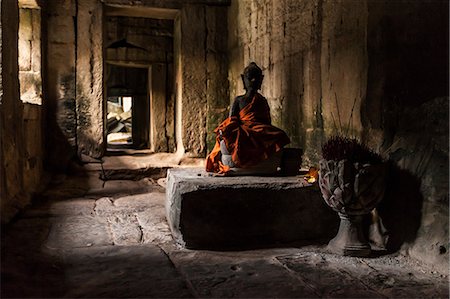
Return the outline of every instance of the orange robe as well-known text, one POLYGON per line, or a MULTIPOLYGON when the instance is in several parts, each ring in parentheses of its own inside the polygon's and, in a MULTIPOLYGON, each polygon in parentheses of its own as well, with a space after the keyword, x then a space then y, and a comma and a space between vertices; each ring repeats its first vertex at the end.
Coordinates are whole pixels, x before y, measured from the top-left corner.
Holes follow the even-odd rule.
POLYGON ((210 172, 225 173, 229 171, 229 167, 222 164, 220 146, 219 130, 222 130, 222 137, 236 167, 243 168, 251 167, 268 158, 280 150, 291 141, 284 131, 271 125, 270 111, 266 99, 261 95, 257 93, 251 102, 242 109, 239 114, 239 118, 235 116, 229 117, 220 124, 214 131, 217 134, 215 146, 212 151, 208 156, 206 162, 206 171, 210 172))

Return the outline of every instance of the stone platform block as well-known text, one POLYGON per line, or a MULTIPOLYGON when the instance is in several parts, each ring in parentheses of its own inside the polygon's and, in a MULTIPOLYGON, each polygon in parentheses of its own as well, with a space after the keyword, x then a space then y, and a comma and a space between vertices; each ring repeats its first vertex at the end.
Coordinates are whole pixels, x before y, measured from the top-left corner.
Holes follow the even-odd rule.
POLYGON ((250 176, 228 177, 213 177, 200 168, 173 168, 168 171, 166 195, 166 215, 173 236, 176 242, 185 247, 195 249, 223 249, 246 248, 258 246, 268 246, 284 243, 307 240, 330 239, 336 234, 339 224, 339 217, 323 202, 318 186, 309 184, 300 176, 280 177, 264 177, 250 176))

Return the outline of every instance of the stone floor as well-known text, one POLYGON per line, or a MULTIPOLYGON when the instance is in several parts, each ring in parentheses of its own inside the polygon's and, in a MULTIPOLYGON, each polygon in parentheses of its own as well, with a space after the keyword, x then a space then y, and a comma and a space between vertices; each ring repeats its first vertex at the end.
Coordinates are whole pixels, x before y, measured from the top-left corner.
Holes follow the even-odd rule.
POLYGON ((136 180, 100 180, 98 172, 92 171, 83 175, 54 178, 50 189, 33 205, 6 227, 2 227, 1 297, 34 297, 47 298, 51 297, 130 298, 142 297, 147 298, 306 298, 323 297, 415 298, 448 297, 448 276, 430 271, 427 267, 400 255, 387 255, 375 258, 354 258, 337 256, 327 252, 325 247, 320 245, 289 245, 272 248, 238 251, 195 251, 179 248, 173 242, 165 217, 164 203, 165 197, 163 181, 147 178, 136 180))

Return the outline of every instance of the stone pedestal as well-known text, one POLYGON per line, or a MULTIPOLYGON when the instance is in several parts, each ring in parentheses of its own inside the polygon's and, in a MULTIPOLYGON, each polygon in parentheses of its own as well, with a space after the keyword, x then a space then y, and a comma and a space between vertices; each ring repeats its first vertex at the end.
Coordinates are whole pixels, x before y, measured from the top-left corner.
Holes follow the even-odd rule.
POLYGON ((387 164, 380 162, 375 164, 351 162, 345 159, 339 161, 327 160, 324 159, 319 162, 320 166, 319 177, 319 185, 325 202, 338 213, 341 219, 338 235, 329 243, 329 248, 338 254, 354 256, 368 256, 371 252, 371 248, 364 235, 362 225, 362 219, 363 215, 370 213, 382 199, 385 192, 387 169, 387 164))
POLYGON ((367 240, 364 235, 363 230, 362 223, 363 215, 347 215, 339 212, 339 216, 341 220, 340 222, 338 234, 328 243, 328 248, 335 253, 343 255, 356 256, 364 257, 370 255, 371 251, 371 248, 367 240))
POLYGON ((182 169, 169 169, 167 177, 166 206, 166 215, 173 235, 176 242, 188 248, 219 249, 252 247, 305 240, 329 239, 336 234, 339 223, 338 216, 323 202, 318 186, 306 183, 300 176, 284 177, 261 177, 251 176, 229 177, 213 177, 202 169, 197 168, 182 169))

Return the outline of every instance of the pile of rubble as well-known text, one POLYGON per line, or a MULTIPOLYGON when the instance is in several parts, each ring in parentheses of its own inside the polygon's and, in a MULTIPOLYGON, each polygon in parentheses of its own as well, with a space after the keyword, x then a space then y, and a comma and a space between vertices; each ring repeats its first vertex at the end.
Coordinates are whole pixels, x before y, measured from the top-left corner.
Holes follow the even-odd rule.
POLYGON ((108 104, 107 110, 108 108, 107 122, 108 142, 119 142, 123 141, 126 142, 131 141, 132 123, 132 110, 124 111, 122 106, 118 104, 108 101, 107 106, 108 104))

